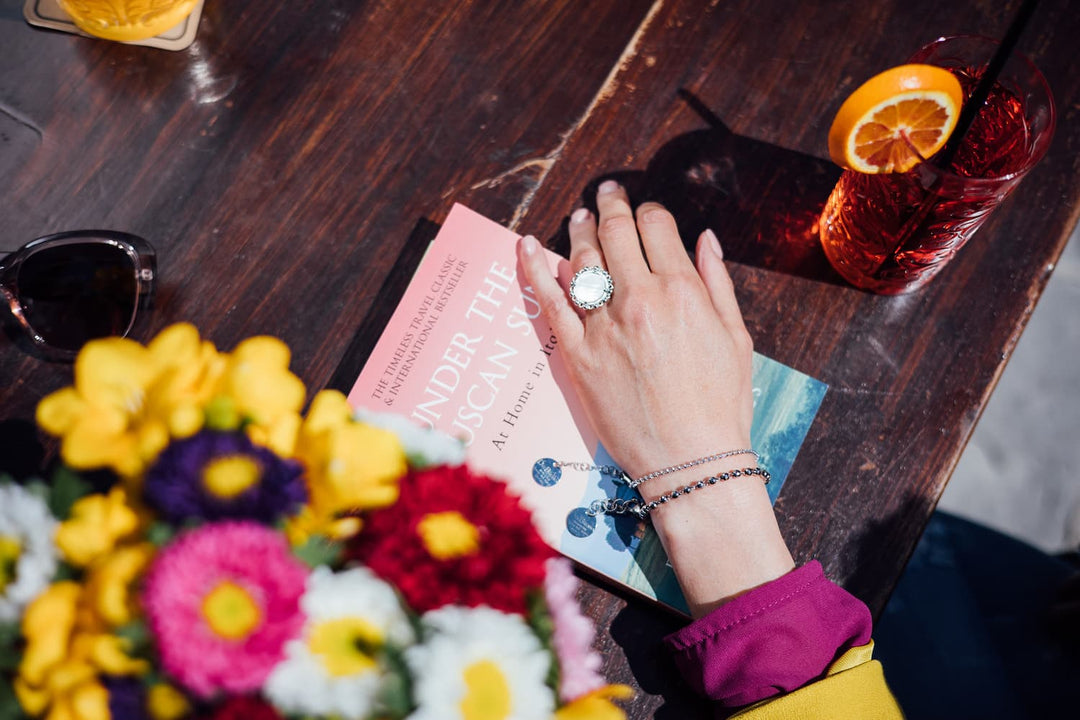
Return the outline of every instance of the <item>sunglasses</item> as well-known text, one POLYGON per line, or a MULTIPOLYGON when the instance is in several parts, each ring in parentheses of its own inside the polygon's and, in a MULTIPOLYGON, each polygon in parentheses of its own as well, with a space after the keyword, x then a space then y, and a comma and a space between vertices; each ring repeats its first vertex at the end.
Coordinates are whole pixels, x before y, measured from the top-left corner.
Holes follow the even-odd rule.
POLYGON ((156 276, 155 252, 147 241, 132 234, 115 231, 88 230, 57 233, 34 240, 0 260, 0 295, 20 328, 38 351, 53 359, 72 359, 86 341, 107 336, 125 336, 132 330, 138 309, 149 307, 156 276))

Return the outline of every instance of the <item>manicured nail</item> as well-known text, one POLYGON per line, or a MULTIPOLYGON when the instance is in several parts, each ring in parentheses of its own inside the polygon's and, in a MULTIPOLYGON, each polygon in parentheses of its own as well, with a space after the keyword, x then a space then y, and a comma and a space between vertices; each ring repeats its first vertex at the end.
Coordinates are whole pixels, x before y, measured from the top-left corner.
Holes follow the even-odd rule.
POLYGON ((520 242, 523 253, 527 256, 531 256, 536 254, 539 248, 539 244, 536 238, 531 235, 527 235, 522 237, 520 242))
POLYGON ((723 259, 723 252, 719 243, 718 237, 716 235, 711 229, 707 228, 703 233, 712 251, 716 254, 718 258, 723 259))
POLYGON ((579 208, 572 213, 571 218, 571 222, 576 224, 584 222, 590 217, 590 211, 586 208, 579 208))
POLYGON ((617 191, 620 187, 618 182, 614 180, 606 180, 599 185, 598 190, 598 194, 604 195, 605 194, 609 194, 617 191))

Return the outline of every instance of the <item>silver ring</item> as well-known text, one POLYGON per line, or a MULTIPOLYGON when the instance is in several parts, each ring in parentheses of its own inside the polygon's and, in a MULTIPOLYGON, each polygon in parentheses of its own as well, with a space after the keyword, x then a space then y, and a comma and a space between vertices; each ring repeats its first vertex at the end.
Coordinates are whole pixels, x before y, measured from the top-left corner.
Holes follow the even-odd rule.
POLYGON ((614 287, 611 275, 604 269, 598 266, 587 266, 578 271, 571 279, 569 290, 570 298, 575 305, 585 310, 591 310, 601 307, 611 299, 614 287))

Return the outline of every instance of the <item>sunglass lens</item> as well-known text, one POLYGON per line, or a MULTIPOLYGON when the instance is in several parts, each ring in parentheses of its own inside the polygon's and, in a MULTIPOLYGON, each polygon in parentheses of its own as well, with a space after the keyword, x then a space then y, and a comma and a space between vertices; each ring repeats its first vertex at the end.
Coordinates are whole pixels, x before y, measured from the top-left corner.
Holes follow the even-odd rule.
POLYGON ((49 345, 66 350, 78 350, 87 340, 114 335, 122 335, 129 329, 136 309, 138 291, 133 258, 115 245, 88 242, 44 248, 25 259, 18 273, 17 283, 26 321, 49 345))

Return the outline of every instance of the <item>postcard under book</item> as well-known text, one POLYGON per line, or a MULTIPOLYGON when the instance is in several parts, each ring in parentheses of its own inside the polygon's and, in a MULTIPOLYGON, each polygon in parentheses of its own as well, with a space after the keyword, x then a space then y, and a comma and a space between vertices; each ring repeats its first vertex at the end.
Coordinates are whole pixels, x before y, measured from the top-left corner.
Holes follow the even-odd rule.
MULTIPOLYGON (((437 429, 463 440, 471 467, 508 482, 533 512, 541 535, 555 549, 589 569, 684 613, 688 609, 651 523, 633 516, 590 515, 586 510, 594 500, 637 495, 608 473, 556 466, 560 461, 606 466, 614 465, 589 424, 566 375, 557 338, 543 320, 533 290, 525 285, 516 256, 517 234, 460 205, 455 205, 427 252, 348 396, 354 407, 402 415, 421 426, 437 429)), ((774 503, 826 390, 825 384, 756 353, 753 366, 755 411, 751 442, 772 474, 769 491, 774 503)), ((552 272, 569 272, 567 261, 548 251, 552 272)))

